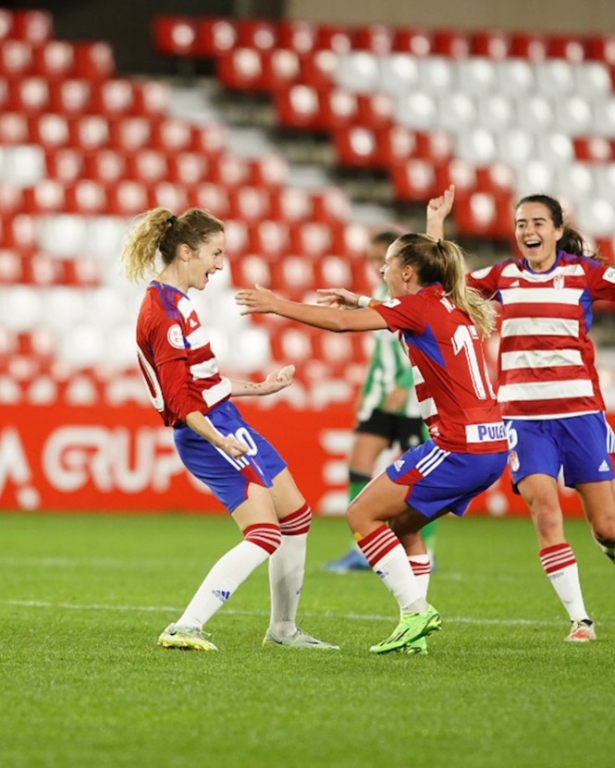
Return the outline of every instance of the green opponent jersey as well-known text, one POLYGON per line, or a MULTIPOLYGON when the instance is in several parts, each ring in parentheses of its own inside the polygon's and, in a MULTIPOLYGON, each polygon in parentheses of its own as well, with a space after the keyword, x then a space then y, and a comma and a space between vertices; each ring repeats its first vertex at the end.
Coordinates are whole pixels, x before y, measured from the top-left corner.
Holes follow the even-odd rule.
MULTIPOLYGON (((414 386, 411 364, 397 336, 388 330, 373 331, 374 347, 366 379, 362 389, 362 399, 358 414, 358 419, 365 422, 374 410, 383 408, 387 394, 397 387, 403 387, 407 392, 406 400, 402 408, 396 412, 400 415, 411 417, 420 417, 420 412, 414 386)), ((387 298, 386 286, 384 285, 375 292, 375 298, 382 300, 387 298)))

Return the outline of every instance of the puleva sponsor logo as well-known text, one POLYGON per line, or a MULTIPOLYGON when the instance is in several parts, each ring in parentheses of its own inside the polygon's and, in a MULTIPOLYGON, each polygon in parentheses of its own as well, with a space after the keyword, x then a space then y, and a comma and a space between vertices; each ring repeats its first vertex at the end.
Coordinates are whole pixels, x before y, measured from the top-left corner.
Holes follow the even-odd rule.
POLYGON ((497 422, 493 423, 489 423, 466 425, 466 439, 468 443, 491 442, 507 439, 504 422, 497 422))

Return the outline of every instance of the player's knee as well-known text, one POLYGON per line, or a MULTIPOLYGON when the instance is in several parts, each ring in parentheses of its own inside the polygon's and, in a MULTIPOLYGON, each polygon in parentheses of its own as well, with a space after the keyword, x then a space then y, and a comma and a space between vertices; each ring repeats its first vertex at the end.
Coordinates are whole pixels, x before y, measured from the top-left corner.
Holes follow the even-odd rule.
POLYGON ((243 532, 245 540, 250 542, 264 549, 269 555, 273 555, 280 545, 282 533, 279 525, 268 523, 257 523, 246 528, 243 532))
POLYGON ((603 523, 593 524, 592 529, 593 536, 598 544, 609 549, 615 548, 615 523, 609 524, 607 521, 603 523))
POLYGON ((280 519, 279 522, 282 536, 294 536, 307 534, 311 525, 312 513, 308 504, 304 503, 298 510, 280 519))

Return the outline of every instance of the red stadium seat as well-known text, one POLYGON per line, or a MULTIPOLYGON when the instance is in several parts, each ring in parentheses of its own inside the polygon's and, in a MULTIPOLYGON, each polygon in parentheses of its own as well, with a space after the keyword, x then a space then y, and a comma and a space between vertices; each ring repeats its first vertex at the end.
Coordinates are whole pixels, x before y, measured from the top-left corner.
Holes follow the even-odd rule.
POLYGON ((151 123, 151 146, 166 152, 178 152, 192 149, 193 136, 190 124, 183 120, 172 118, 166 118, 151 123))
POLYGON ((391 168, 391 176, 396 197, 401 200, 405 200, 417 202, 423 202, 440 193, 442 187, 437 184, 435 169, 433 163, 427 160, 412 158, 391 168))
POLYGON ((547 55, 547 40, 544 35, 537 33, 526 33, 520 32, 511 34, 510 56, 528 59, 533 62, 539 62, 544 60, 547 55))
POLYGON ((611 67, 615 65, 615 33, 606 33, 608 34, 590 35, 587 39, 586 45, 587 49, 587 58, 594 61, 603 62, 611 67))
POLYGON ((127 180, 121 180, 114 184, 109 184, 107 193, 108 199, 108 210, 111 215, 128 216, 134 216, 139 214, 150 207, 150 201, 147 188, 145 184, 137 181, 127 180))
POLYGON ((149 207, 164 207, 174 212, 181 213, 188 207, 188 197, 186 189, 182 185, 174 184, 164 181, 159 181, 151 186, 149 190, 149 207))
POLYGON ((269 198, 267 192, 264 188, 240 185, 229 190, 230 213, 231 217, 245 220, 247 222, 258 221, 269 217, 269 198))
POLYGON ((332 88, 335 82, 335 78, 339 65, 339 54, 334 51, 327 49, 315 51, 313 55, 301 58, 301 74, 300 79, 306 85, 317 89, 322 88, 332 88))
POLYGON ((260 63, 261 67, 261 76, 259 80, 259 84, 262 89, 271 92, 287 87, 295 83, 300 79, 302 64, 298 53, 292 50, 284 49, 274 49, 269 51, 261 51, 260 63))
POLYGON ((46 78, 64 78, 74 76, 76 60, 75 46, 71 42, 56 40, 51 40, 33 49, 32 72, 46 78))
POLYGON ((577 64, 585 60, 586 56, 586 42, 583 37, 576 35, 553 34, 547 40, 547 56, 554 58, 562 58, 572 63, 577 64))
POLYGON ((229 258, 235 258, 247 253, 248 249, 249 239, 248 228, 245 222, 228 218, 225 222, 226 246, 226 252, 229 258))
POLYGON ((70 78, 71 79, 62 79, 49 82, 49 107, 51 111, 67 115, 81 115, 86 113, 90 106, 92 85, 86 80, 70 78))
POLYGON ((221 219, 227 220, 230 210, 230 206, 227 188, 221 185, 208 182, 202 182, 197 184, 189 190, 189 203, 191 207, 196 207, 208 211, 213 215, 221 219))
POLYGON ((337 162, 341 166, 371 168, 387 167, 383 160, 377 135, 373 129, 361 126, 350 126, 336 129, 333 135, 333 139, 337 162))
POLYGON ((149 184, 162 180, 167 179, 169 175, 166 154, 158 150, 148 149, 142 149, 126 155, 126 174, 127 178, 143 181, 149 184))
POLYGON ((371 94, 357 94, 357 121, 360 125, 364 125, 376 128, 384 127, 392 125, 394 121, 394 103, 391 95, 384 93, 375 93, 371 94))
POLYGON ((33 64, 33 50, 31 44, 24 41, 7 39, 5 40, 0 40, 0 76, 17 77, 26 75, 31 73, 33 64))
POLYGON ((115 72, 115 65, 112 48, 107 42, 83 42, 75 44, 74 49, 75 62, 74 69, 74 73, 76 77, 91 80, 103 80, 112 77, 115 72))
POLYGON ((65 189, 63 184, 59 180, 43 179, 31 187, 23 190, 23 201, 24 211, 28 213, 43 213, 64 211, 66 208, 65 189))
POLYGON ((270 195, 271 217, 277 220, 290 222, 303 221, 310 219, 313 215, 313 203, 312 199, 307 191, 303 189, 290 187, 270 188, 270 195))
POLYGON ((109 121, 109 141, 110 147, 119 151, 126 152, 134 151, 151 145, 152 137, 153 121, 145 117, 122 117, 113 119, 109 121))
POLYGON ((353 269, 353 263, 346 257, 342 255, 326 255, 317 260, 315 267, 315 283, 317 287, 341 287, 352 289, 356 282, 356 278, 353 269))
POLYGON ((266 258, 255 254, 249 254, 230 261, 231 275, 232 284, 236 287, 253 287, 256 283, 268 288, 271 284, 271 273, 269 264, 266 258))
POLYGON ((271 351, 274 361, 283 364, 293 364, 297 366, 302 366, 307 362, 314 359, 314 348, 313 341, 315 333, 325 333, 322 331, 317 331, 306 327, 288 326, 280 329, 276 334, 271 336, 271 351))
POLYGON ((141 114, 149 116, 161 116, 168 111, 171 90, 169 85, 164 82, 153 80, 138 82, 132 82, 134 101, 134 110, 135 114, 141 114))
POLYGON ((507 58, 510 54, 512 43, 510 34, 502 30, 489 29, 476 32, 471 35, 470 44, 470 51, 472 55, 497 60, 501 60, 507 58))
MULTIPOLYGON (((0 184, 0 209, 4 214, 1 219, 2 223, 2 239, 1 243, 2 247, 14 248, 19 251, 30 251, 34 249, 38 246, 39 227, 38 219, 31 214, 11 212, 9 208, 4 206, 5 203, 2 186, 0 184)), ((20 201, 22 197, 21 191, 19 191, 20 201)))
POLYGON ((382 24, 373 23, 375 24, 362 25, 355 28, 353 36, 353 49, 373 52, 379 56, 385 55, 391 52, 394 43, 395 31, 393 27, 382 24))
POLYGON ((234 187, 247 183, 250 171, 247 160, 237 155, 231 154, 223 154, 216 158, 210 158, 209 165, 208 178, 210 181, 230 187, 234 187))
POLYGON ((417 57, 424 57, 428 56, 432 53, 433 43, 433 33, 425 29, 415 28, 398 27, 394 30, 393 45, 392 51, 403 53, 408 53, 417 57))
POLYGON ((294 51, 301 55, 310 53, 315 49, 317 34, 317 25, 307 21, 295 19, 282 19, 278 24, 278 48, 282 48, 294 51))
POLYGON ((0 113, 0 145, 25 144, 32 142, 31 123, 25 115, 13 112, 0 113))
POLYGON ((260 91, 263 87, 263 68, 261 60, 261 52, 252 48, 242 47, 236 47, 216 57, 216 73, 218 81, 229 89, 253 91, 260 91))
MULTIPOLYGON (((313 266, 310 260, 305 259, 304 256, 318 257, 332 252, 332 237, 330 227, 323 223, 313 222, 306 222, 302 224, 297 223, 290 225, 290 248, 292 253, 299 254, 298 259, 310 264, 311 285, 306 285, 305 291, 313 286, 313 266)), ((308 272, 300 272, 300 268, 293 263, 291 275, 291 284, 296 287, 292 280, 292 275, 299 276, 308 272)))
POLYGON ((442 29, 434 31, 433 37, 431 53, 455 59, 467 57, 470 53, 470 41, 469 37, 466 33, 459 30, 442 29))
POLYGON ((206 156, 211 157, 221 154, 225 148, 226 144, 227 129, 225 125, 221 123, 209 123, 205 125, 197 125, 191 127, 191 142, 190 151, 203 152, 206 156))
POLYGON ((127 172, 125 155, 113 149, 103 149, 84 153, 84 177, 105 183, 114 183, 126 177, 127 172))
POLYGON ((202 153, 192 152, 181 152, 166 156, 168 180, 172 182, 188 185, 192 185, 206 181, 209 176, 209 168, 210 162, 204 157, 202 153))
POLYGON ((341 127, 350 125, 358 121, 358 103, 356 94, 341 88, 334 88, 330 90, 321 90, 318 94, 318 113, 315 120, 315 126, 325 131, 332 131, 341 127))
POLYGON ((182 57, 191 57, 195 52, 195 46, 197 37, 196 22, 188 17, 164 15, 154 17, 152 24, 154 47, 156 51, 164 54, 182 57))
POLYGON ((340 55, 347 53, 353 48, 353 30, 348 26, 329 24, 318 24, 316 32, 316 48, 331 50, 340 55))
POLYGON ((612 162, 615 157, 615 142, 599 135, 590 137, 578 137, 573 139, 576 160, 598 162, 612 162))
POLYGON ((329 225, 336 222, 345 222, 349 219, 351 210, 351 205, 349 197, 341 188, 336 187, 322 188, 319 192, 312 193, 313 217, 317 222, 323 222, 329 225))
POLYGON ((436 174, 437 194, 441 194, 441 190, 446 189, 450 184, 454 184, 457 190, 462 192, 474 190, 477 186, 477 180, 476 167, 469 163, 458 158, 453 158, 449 160, 437 163, 435 166, 436 174))
POLYGON ((14 10, 12 13, 12 24, 9 32, 10 36, 18 39, 25 40, 35 45, 39 45, 49 40, 53 37, 53 23, 51 13, 41 10, 14 10))
POLYGON ((249 246, 250 250, 257 254, 273 259, 285 256, 289 251, 289 226, 285 221, 267 220, 253 221, 249 226, 249 246))
MULTIPOLYGON (((0 285, 13 285, 22 282, 24 277, 23 258, 17 251, 10 249, 0 249, 0 285)), ((7 332, 0 331, 0 358, 6 351, 7 332)))
POLYGON ((267 51, 278 47, 277 32, 277 26, 273 23, 268 21, 246 18, 238 18, 235 23, 235 27, 237 34, 237 44, 246 47, 261 51, 267 51))
POLYGON ((497 196, 483 192, 469 192, 456 196, 454 215, 455 224, 460 234, 472 236, 481 236, 511 238, 513 230, 513 222, 512 217, 513 203, 511 195, 503 194, 497 196))
POLYGON ((107 195, 105 185, 98 181, 87 179, 81 179, 66 187, 66 210, 75 213, 80 213, 86 215, 98 215, 106 213, 108 208, 107 201, 107 195))
POLYGON ((58 114, 47 113, 32 117, 30 120, 30 133, 31 139, 34 143, 39 144, 44 148, 54 148, 68 146, 71 140, 71 130, 69 122, 67 118, 58 114))
POLYGON ((285 90, 277 91, 274 96, 275 107, 278 123, 282 126, 290 128, 314 128, 318 123, 320 108, 318 101, 318 93, 315 88, 305 85, 294 85, 285 90))
POLYGON ((112 117, 129 114, 135 111, 135 87, 132 81, 125 79, 114 78, 93 83, 93 89, 90 104, 90 108, 95 112, 105 116, 112 117))
POLYGON ((237 42, 237 32, 233 22, 223 18, 198 18, 196 24, 196 30, 197 38, 194 47, 194 53, 200 56, 209 57, 216 57, 234 48, 237 42))
MULTIPOLYGON (((5 223, 4 219, 7 215, 16 213, 22 210, 23 206, 23 193, 21 188, 13 184, 0 182, 0 211, 3 215, 0 219, 0 225, 5 223)), ((7 220, 7 237, 9 224, 7 220)), ((3 238, 5 234, 3 230, 3 238)))
POLYGON ((96 150, 108 146, 110 142, 111 136, 109 122, 103 115, 84 115, 70 119, 70 140, 72 145, 87 150, 96 150))
POLYGON ((64 266, 64 280, 66 285, 73 285, 78 288, 90 288, 99 286, 101 283, 100 266, 98 260, 91 257, 83 256, 73 259, 66 259, 64 266))
POLYGON ((40 77, 26 77, 22 78, 14 78, 8 83, 9 97, 6 107, 7 111, 14 111, 29 114, 35 114, 46 111, 49 107, 49 103, 50 97, 48 84, 46 80, 40 77))
POLYGON ((287 181, 289 173, 288 161, 279 153, 268 153, 255 158, 251 158, 247 160, 248 172, 248 183, 258 186, 265 186, 269 188, 282 185, 287 181))

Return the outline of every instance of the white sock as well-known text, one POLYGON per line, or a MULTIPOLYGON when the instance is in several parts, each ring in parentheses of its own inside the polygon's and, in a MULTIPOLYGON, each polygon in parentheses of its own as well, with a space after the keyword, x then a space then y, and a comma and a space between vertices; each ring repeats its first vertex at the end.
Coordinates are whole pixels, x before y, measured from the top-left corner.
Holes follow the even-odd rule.
POLYGON ((302 508, 280 520, 281 544, 269 560, 269 570, 271 609, 269 629, 279 638, 291 636, 296 632, 296 615, 304 579, 307 543, 307 537, 311 521, 311 511, 306 503, 302 508))
POLYGON ((249 541, 242 541, 217 561, 209 572, 177 623, 182 626, 201 628, 219 609, 232 595, 249 575, 268 558, 269 553, 260 546, 249 541))
POLYGON ((409 562, 418 584, 422 597, 426 600, 430 578, 431 568, 431 558, 429 554, 422 554, 420 555, 413 555, 408 558, 409 562))
POLYGON ((539 555, 545 572, 567 612, 571 621, 587 619, 588 615, 585 607, 581 589, 576 560, 573 552, 567 542, 540 550, 539 555))
POLYGON ((399 540, 395 535, 386 525, 382 526, 359 541, 359 545, 373 570, 381 579, 386 587, 397 600, 401 613, 419 613, 425 611, 428 605, 421 593, 417 580, 414 575, 406 554, 399 540))

